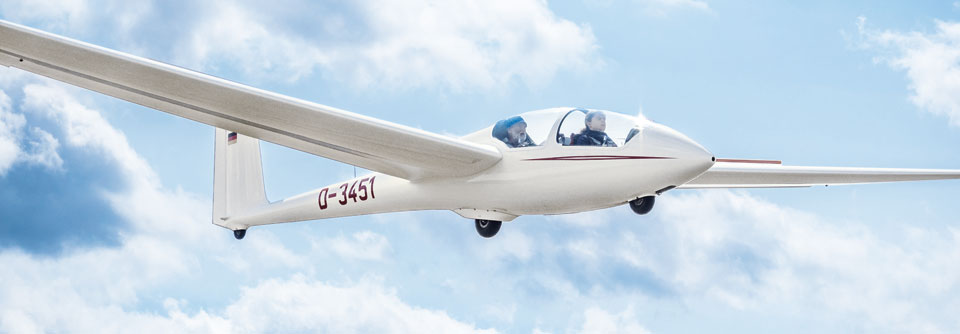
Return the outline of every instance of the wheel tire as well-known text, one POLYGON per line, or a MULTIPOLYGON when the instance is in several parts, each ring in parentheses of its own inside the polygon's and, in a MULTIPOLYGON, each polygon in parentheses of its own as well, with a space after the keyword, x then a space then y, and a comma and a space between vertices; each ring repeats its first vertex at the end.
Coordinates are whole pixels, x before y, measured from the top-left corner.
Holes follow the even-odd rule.
POLYGON ((638 198, 629 202, 630 207, 636 214, 640 215, 644 215, 648 213, 653 209, 655 202, 655 196, 647 196, 645 197, 638 198))
POLYGON ((246 229, 242 229, 238 230, 234 230, 233 233, 234 233, 234 237, 238 240, 240 240, 244 238, 246 231, 246 229))
POLYGON ((496 235, 500 229, 502 222, 500 221, 489 220, 485 220, 477 219, 475 222, 475 226, 477 231, 479 235, 485 238, 490 238, 496 235))

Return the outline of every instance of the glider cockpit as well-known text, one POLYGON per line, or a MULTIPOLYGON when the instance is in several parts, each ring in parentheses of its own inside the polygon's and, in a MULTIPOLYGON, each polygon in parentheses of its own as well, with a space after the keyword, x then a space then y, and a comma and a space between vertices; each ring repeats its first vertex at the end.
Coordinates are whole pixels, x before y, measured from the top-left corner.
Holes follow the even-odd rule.
POLYGON ((546 146, 577 146, 623 147, 632 141, 646 127, 652 123, 640 116, 631 116, 604 110, 577 108, 554 108, 528 112, 502 119, 489 128, 480 131, 476 134, 486 133, 503 144, 497 146, 503 149, 529 149, 546 146))

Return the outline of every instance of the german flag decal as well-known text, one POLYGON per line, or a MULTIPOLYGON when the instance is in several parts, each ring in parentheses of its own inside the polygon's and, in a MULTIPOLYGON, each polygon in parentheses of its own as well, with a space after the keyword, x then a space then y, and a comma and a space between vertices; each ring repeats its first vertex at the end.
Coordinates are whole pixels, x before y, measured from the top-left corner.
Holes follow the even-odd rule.
POLYGON ((228 134, 227 138, 228 144, 232 144, 236 143, 237 139, 237 135, 238 136, 236 132, 232 132, 228 134))

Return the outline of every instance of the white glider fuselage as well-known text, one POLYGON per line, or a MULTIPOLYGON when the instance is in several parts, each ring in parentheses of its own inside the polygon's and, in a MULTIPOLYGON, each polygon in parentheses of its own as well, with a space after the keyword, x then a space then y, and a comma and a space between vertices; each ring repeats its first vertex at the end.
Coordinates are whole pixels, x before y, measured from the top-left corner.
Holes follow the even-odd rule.
MULTIPOLYGON (((659 124, 638 118, 637 122, 642 128, 636 138, 619 147, 565 146, 552 139, 535 146, 512 148, 490 135, 490 127, 460 138, 475 143, 493 147, 502 152, 502 159, 492 167, 470 176, 411 181, 379 173, 374 173, 337 183, 276 202, 228 217, 222 224, 230 229, 243 229, 256 225, 391 212, 423 210, 451 210, 466 218, 509 221, 521 215, 543 215, 573 213, 617 206, 639 197, 657 195, 659 191, 684 184, 708 170, 714 163, 713 155, 701 146, 678 132, 659 124)), ((554 108, 537 113, 554 113, 559 116, 551 129, 549 138, 555 138, 562 118, 572 108, 554 108)))

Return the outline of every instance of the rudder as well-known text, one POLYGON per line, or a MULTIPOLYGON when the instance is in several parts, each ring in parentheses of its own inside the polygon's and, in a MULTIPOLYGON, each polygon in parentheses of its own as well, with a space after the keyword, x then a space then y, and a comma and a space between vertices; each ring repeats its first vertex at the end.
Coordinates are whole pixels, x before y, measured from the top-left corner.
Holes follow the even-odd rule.
POLYGON ((230 224, 230 217, 268 204, 264 186, 259 140, 223 129, 217 128, 215 134, 214 190, 213 199, 213 224, 233 230, 244 230, 248 226, 235 226, 230 224))

